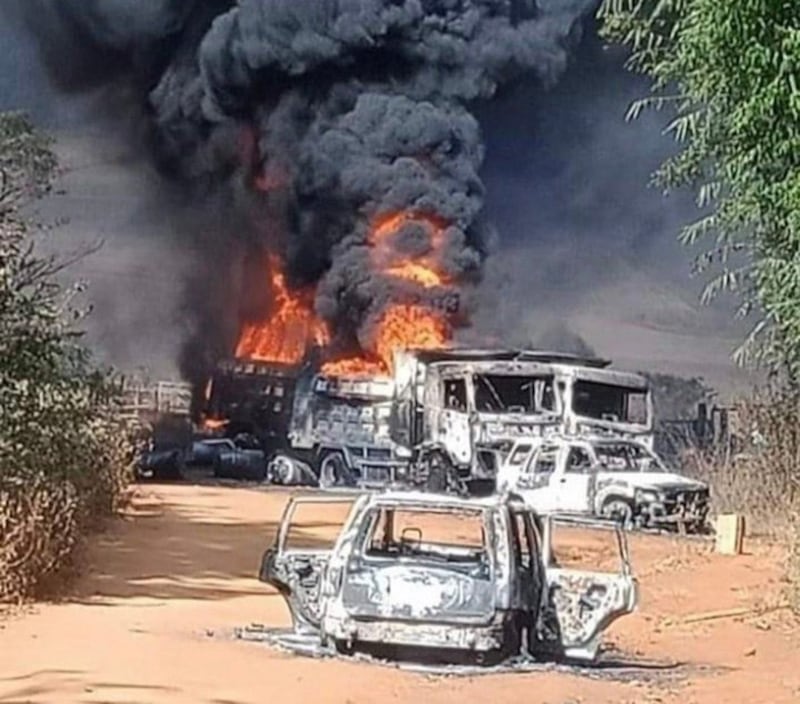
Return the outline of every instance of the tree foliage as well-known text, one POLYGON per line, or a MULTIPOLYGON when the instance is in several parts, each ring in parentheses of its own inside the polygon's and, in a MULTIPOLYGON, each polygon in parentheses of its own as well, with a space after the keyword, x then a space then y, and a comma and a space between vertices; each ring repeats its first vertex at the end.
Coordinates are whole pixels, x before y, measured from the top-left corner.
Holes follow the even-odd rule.
POLYGON ((23 116, 0 114, 0 599, 26 594, 67 563, 81 532, 101 516, 115 509, 125 483, 129 452, 127 436, 116 411, 112 378, 94 367, 76 328, 81 316, 72 304, 75 290, 59 287, 56 276, 64 265, 56 259, 38 256, 22 210, 24 206, 48 191, 57 165, 48 141, 37 134, 23 116))
POLYGON ((674 115, 667 129, 681 145, 677 154, 663 165, 654 178, 663 187, 694 187, 703 216, 683 230, 682 237, 689 244, 703 238, 708 244, 697 265, 715 272, 704 294, 707 299, 726 289, 743 295, 742 315, 757 308, 760 319, 739 352, 739 360, 760 362, 787 371, 793 380, 800 380, 800 3, 790 0, 605 0, 600 10, 605 38, 630 47, 629 67, 652 78, 652 95, 633 105, 629 114, 633 119, 645 108, 667 109, 674 115))

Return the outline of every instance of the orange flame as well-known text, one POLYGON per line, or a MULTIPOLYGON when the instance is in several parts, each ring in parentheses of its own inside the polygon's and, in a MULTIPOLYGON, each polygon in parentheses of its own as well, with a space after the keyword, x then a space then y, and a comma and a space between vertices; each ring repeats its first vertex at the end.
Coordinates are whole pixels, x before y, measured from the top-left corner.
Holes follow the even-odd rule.
POLYGON ((397 304, 388 307, 380 319, 375 345, 377 354, 389 370, 393 368, 393 353, 395 349, 438 349, 446 347, 452 337, 452 330, 448 322, 442 315, 423 306, 397 304))
MULTIPOLYGON (((451 283, 448 278, 439 268, 437 260, 444 245, 444 232, 446 224, 433 216, 411 212, 400 212, 386 215, 376 220, 368 236, 368 242, 372 247, 371 261, 374 268, 384 274, 428 288, 433 288, 451 283), (430 234, 430 251, 422 256, 401 258, 394 246, 392 239, 406 223, 420 223, 430 234)), ((361 355, 332 361, 323 366, 322 373, 334 376, 368 376, 389 374, 393 367, 393 350, 400 348, 437 349, 447 346, 452 336, 452 331, 446 319, 437 312, 420 305, 395 304, 385 310, 378 321, 374 345, 376 356, 361 355)))
MULTIPOLYGON (((269 320, 245 324, 236 351, 236 357, 265 361, 293 364, 300 363, 311 344, 324 345, 329 342, 328 327, 313 311, 314 288, 289 291, 279 257, 268 255, 268 279, 272 294, 273 310, 269 320)), ((444 245, 446 223, 431 215, 413 212, 398 212, 377 218, 368 236, 371 264, 376 272, 426 288, 448 285, 451 281, 438 265, 444 245), (414 256, 405 255, 397 249, 393 237, 408 223, 420 224, 430 236, 430 247, 425 254, 414 256)), ((452 337, 452 329, 443 315, 422 305, 393 304, 383 311, 376 324, 371 352, 365 351, 358 355, 330 361, 323 366, 322 373, 334 376, 373 376, 390 374, 393 366, 393 351, 399 348, 435 349, 447 346, 452 337)))
POLYGON ((425 288, 432 288, 445 285, 450 282, 447 276, 440 270, 437 262, 444 244, 444 234, 445 224, 433 216, 411 212, 400 212, 383 216, 377 219, 368 237, 368 242, 373 248, 373 266, 387 275, 418 284, 425 288), (404 259, 398 262, 394 261, 398 255, 391 240, 392 236, 397 234, 402 227, 409 223, 418 223, 428 231, 431 241, 430 253, 422 256, 404 259))
POLYGON ((322 374, 338 377, 388 376, 388 369, 381 359, 371 358, 364 355, 334 360, 330 361, 324 364, 321 370, 322 374))
POLYGON ((311 344, 324 345, 328 340, 328 332, 325 323, 318 318, 313 309, 314 288, 307 288, 296 291, 290 291, 278 257, 270 253, 268 257, 268 279, 272 295, 273 309, 268 320, 248 323, 244 326, 236 350, 236 357, 256 360, 292 364, 300 363, 311 344))
POLYGON ((219 430, 227 426, 230 421, 224 419, 210 418, 203 418, 201 425, 202 429, 206 431, 214 431, 219 430))
POLYGON ((332 361, 323 366, 322 373, 334 376, 368 376, 389 375, 393 367, 393 352, 397 349, 439 349, 447 346, 452 336, 452 329, 444 317, 429 309, 419 305, 394 304, 388 307, 378 321, 374 345, 378 358, 361 356, 332 361))

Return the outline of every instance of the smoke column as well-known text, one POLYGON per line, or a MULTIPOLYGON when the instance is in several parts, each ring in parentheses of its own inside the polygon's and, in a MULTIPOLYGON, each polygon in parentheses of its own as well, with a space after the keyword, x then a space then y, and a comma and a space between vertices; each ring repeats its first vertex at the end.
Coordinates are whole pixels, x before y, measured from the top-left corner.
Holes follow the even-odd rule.
MULTIPOLYGON (((316 284, 315 311, 330 324, 336 338, 369 350, 376 318, 397 293, 389 279, 370 265, 370 232, 376 220, 396 212, 421 213, 443 233, 436 247, 437 264, 450 286, 463 290, 479 280, 491 230, 483 213, 484 189, 478 174, 484 157, 480 129, 471 109, 494 95, 499 86, 532 75, 542 88, 552 85, 564 70, 570 49, 579 38, 581 22, 598 2, 594 0, 382 0, 148 0, 26 0, 15 7, 35 33, 57 86, 68 91, 111 89, 109 101, 142 112, 154 158, 165 173, 186 187, 201 213, 215 211, 216 223, 199 216, 185 232, 209 249, 209 267, 189 281, 189 304, 194 330, 184 356, 187 375, 198 378, 205 365, 229 346, 233 320, 259 316, 270 303, 256 290, 263 251, 278 251, 285 262, 290 285, 316 284), (242 276, 234 273, 245 262, 242 276)), ((421 257, 433 247, 430 233, 414 221, 400 226, 394 246, 421 257)))

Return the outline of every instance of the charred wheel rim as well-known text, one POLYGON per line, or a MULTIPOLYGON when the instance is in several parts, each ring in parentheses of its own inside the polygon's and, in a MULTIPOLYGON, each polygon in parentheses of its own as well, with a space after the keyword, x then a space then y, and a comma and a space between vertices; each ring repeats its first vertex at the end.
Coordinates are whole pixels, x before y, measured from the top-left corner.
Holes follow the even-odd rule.
POLYGON ((274 484, 284 485, 288 485, 293 482, 295 473, 291 460, 282 455, 278 455, 271 460, 270 465, 269 478, 274 484))

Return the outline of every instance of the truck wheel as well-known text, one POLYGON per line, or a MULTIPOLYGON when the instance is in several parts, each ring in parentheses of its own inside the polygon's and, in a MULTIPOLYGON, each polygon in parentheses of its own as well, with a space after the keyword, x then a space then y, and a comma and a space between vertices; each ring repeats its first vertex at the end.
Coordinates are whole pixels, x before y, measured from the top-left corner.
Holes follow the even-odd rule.
POLYGON ((451 468, 449 461, 445 458, 441 452, 433 452, 423 457, 422 461, 426 466, 427 474, 425 482, 425 489, 430 492, 437 493, 445 493, 449 487, 448 475, 451 468))
POLYGON ((628 529, 632 527, 633 523, 633 509, 631 505, 627 500, 616 497, 610 497, 604 501, 601 510, 601 515, 605 518, 613 519, 619 522, 624 528, 628 529))
POLYGON ((322 460, 320 464, 319 479, 319 487, 323 489, 353 485, 352 477, 342 454, 338 452, 333 452, 326 455, 322 460))

